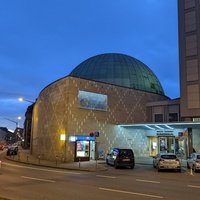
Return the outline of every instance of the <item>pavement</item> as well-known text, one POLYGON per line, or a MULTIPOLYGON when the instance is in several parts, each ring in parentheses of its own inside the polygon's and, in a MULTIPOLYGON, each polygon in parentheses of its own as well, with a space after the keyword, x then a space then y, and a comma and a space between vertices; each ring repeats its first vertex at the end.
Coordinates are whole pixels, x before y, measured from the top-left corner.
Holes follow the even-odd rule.
MULTIPOLYGON (((72 170, 91 171, 89 172, 96 171, 103 171, 108 170, 108 166, 106 164, 105 160, 95 160, 76 162, 64 162, 59 160, 53 161, 44 160, 39 158, 32 155, 31 155, 29 150, 20 149, 18 152, 18 155, 12 156, 6 156, 6 154, 4 154, 6 159, 21 163, 39 166, 49 167, 53 168, 64 169, 72 170)), ((152 157, 135 157, 135 164, 138 165, 152 165, 153 160, 152 157)), ((182 166, 185 167, 186 167, 186 161, 184 160, 182 160, 182 166)))

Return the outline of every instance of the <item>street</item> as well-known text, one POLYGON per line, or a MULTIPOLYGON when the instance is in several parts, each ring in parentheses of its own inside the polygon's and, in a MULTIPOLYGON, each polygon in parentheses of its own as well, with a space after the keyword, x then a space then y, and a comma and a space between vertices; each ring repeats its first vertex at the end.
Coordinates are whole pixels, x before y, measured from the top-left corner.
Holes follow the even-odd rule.
POLYGON ((4 159, 0 170, 1 189, 0 187, 0 196, 15 200, 53 200, 57 199, 62 200, 70 199, 77 200, 102 200, 102 199, 106 200, 110 199, 127 200, 133 199, 137 200, 154 199, 187 200, 190 198, 195 198, 200 195, 200 173, 195 173, 192 175, 186 169, 182 169, 182 173, 169 171, 162 172, 158 172, 150 165, 136 165, 134 169, 115 169, 109 165, 108 171, 94 172, 88 172, 47 168, 21 164, 5 160, 4 159))

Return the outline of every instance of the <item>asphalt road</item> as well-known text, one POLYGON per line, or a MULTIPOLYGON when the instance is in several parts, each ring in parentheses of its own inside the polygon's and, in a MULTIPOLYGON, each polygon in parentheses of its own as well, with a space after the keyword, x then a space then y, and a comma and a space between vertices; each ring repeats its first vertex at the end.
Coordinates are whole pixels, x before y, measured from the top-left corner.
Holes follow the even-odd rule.
POLYGON ((1 183, 0 192, 0 196, 15 200, 69 200, 67 199, 76 200, 122 200, 148 200, 154 199, 179 200, 198 199, 200 195, 200 173, 196 173, 192 176, 186 169, 181 172, 183 173, 167 171, 163 172, 157 172, 152 166, 146 165, 136 165, 134 169, 114 169, 113 167, 109 167, 108 171, 94 172, 87 172, 67 170, 60 170, 20 164, 5 160, 2 165, 0 171, 0 179, 1 183))

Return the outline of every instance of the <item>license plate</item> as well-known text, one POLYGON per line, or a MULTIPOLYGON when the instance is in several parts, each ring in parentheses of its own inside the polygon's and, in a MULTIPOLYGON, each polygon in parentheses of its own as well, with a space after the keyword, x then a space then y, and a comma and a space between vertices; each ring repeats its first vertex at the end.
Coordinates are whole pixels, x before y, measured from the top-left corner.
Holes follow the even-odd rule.
POLYGON ((130 159, 123 159, 123 161, 130 161, 130 159))

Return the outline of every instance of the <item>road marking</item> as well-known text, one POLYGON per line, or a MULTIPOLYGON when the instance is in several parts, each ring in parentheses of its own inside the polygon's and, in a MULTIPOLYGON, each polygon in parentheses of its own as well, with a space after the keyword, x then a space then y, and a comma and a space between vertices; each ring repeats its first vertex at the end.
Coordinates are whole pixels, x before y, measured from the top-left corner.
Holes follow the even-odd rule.
POLYGON ((50 180, 46 179, 35 178, 33 177, 21 176, 21 178, 33 180, 39 181, 48 182, 54 183, 55 181, 50 180))
POLYGON ((96 175, 97 177, 108 178, 115 179, 117 177, 111 176, 100 175, 96 175))
POLYGON ((140 193, 126 191, 118 190, 106 188, 101 188, 101 187, 98 189, 106 191, 115 192, 127 194, 135 195, 148 197, 157 198, 161 199, 165 197, 161 196, 153 195, 148 194, 140 193))
POLYGON ((153 183, 160 184, 160 182, 156 181, 146 180, 140 179, 136 179, 136 181, 142 182, 153 183))
POLYGON ((21 168, 29 169, 41 171, 52 172, 60 173, 67 174, 72 174, 79 175, 82 173, 74 172, 65 171, 57 170, 53 170, 41 168, 37 167, 39 168, 33 167, 23 166, 14 164, 6 163, 4 161, 4 165, 16 167, 21 168))
POLYGON ((200 189, 200 186, 191 185, 187 185, 189 186, 187 187, 196 188, 200 189))

